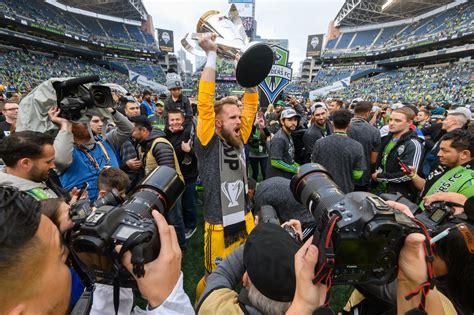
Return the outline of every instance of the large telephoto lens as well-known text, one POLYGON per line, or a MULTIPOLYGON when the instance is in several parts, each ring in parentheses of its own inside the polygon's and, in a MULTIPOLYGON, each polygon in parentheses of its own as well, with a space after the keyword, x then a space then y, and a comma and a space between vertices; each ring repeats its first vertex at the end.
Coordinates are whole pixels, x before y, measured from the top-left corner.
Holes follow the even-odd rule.
POLYGON ((309 163, 303 165, 299 168, 298 172, 292 179, 290 185, 292 191, 295 199, 307 207, 311 212, 317 221, 323 212, 344 198, 345 196, 338 186, 333 181, 330 174, 322 165, 315 163, 309 163))
POLYGON ((173 207, 176 201, 181 195, 184 189, 184 184, 174 169, 166 166, 158 166, 143 180, 129 199, 123 206, 126 211, 134 213, 143 218, 151 218, 151 210, 155 209, 164 215, 173 207))

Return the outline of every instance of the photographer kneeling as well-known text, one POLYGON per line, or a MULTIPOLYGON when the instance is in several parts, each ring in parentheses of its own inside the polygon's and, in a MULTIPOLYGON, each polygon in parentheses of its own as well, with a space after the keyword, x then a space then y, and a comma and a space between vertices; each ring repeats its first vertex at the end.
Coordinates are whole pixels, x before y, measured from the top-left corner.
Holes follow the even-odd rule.
MULTIPOLYGON (((297 233, 291 233, 277 224, 269 223, 259 223, 249 236, 245 244, 240 246, 227 256, 207 278, 206 285, 197 308, 197 314, 282 314, 286 312, 292 300, 295 290, 294 256, 302 244, 293 236, 297 233), (242 281, 244 287, 239 294, 235 290, 242 281)), ((301 232, 297 232, 299 236, 297 238, 301 237, 301 232)))
MULTIPOLYGON (((71 278, 69 270, 66 264, 67 250, 62 241, 57 227, 45 216, 40 213, 40 203, 25 193, 9 187, 0 187, 0 314, 63 314, 67 311, 69 299, 71 278)), ((153 211, 153 216, 158 227, 161 244, 161 249, 158 257, 153 261, 144 265, 145 276, 141 278, 135 278, 140 292, 149 302, 147 314, 195 314, 183 289, 183 277, 181 271, 181 253, 173 227, 167 225, 166 220, 157 211, 153 211)), ((131 254, 126 252, 122 261, 127 270, 132 274, 131 254)))

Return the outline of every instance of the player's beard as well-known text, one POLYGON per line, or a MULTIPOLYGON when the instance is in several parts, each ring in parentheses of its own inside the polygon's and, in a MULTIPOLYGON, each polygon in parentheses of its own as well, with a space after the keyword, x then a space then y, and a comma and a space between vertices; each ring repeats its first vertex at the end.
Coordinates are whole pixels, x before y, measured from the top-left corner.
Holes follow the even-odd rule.
POLYGON ((240 150, 241 148, 242 150, 243 143, 240 132, 240 129, 238 138, 234 133, 234 129, 230 132, 223 128, 221 132, 221 135, 224 140, 230 145, 236 149, 240 150))

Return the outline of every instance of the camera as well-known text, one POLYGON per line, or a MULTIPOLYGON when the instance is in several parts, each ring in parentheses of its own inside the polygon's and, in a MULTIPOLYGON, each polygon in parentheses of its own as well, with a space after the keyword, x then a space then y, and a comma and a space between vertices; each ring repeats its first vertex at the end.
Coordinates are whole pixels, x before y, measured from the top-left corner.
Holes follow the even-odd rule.
POLYGON ((391 208, 380 198, 375 195, 364 192, 353 192, 345 195, 333 181, 328 171, 319 164, 305 164, 300 167, 297 174, 292 178, 290 185, 295 198, 309 209, 317 222, 313 243, 323 252, 316 267, 316 272, 330 259, 332 267, 332 280, 334 284, 348 283, 352 284, 361 283, 384 284, 395 279, 400 249, 402 248, 406 236, 411 233, 421 231, 418 225, 400 211, 391 208), (329 249, 323 244, 330 244, 329 249))
POLYGON ((84 110, 95 107, 102 108, 113 107, 114 104, 110 87, 103 85, 93 85, 88 88, 85 87, 84 84, 100 81, 99 76, 87 76, 85 77, 75 78, 60 82, 53 83, 53 86, 56 92, 58 108, 61 110, 60 117, 73 121, 78 121, 82 116, 84 110))
MULTIPOLYGON (((280 225, 280 221, 279 219, 276 211, 272 206, 268 205, 262 205, 260 209, 259 216, 259 224, 262 223, 269 223, 273 224, 280 225)), ((302 241, 300 237, 296 231, 290 226, 286 225, 282 227, 298 244, 302 244, 302 241)))
POLYGON ((130 250, 132 254, 133 273, 138 277, 144 276, 143 264, 153 260, 159 255, 160 247, 159 234, 151 213, 154 208, 164 215, 171 209, 184 190, 184 184, 178 176, 175 170, 166 166, 159 166, 148 175, 138 186, 127 201, 116 206, 110 205, 121 201, 111 193, 95 203, 96 208, 93 212, 89 206, 81 205, 74 206, 71 212, 71 216, 75 222, 75 227, 66 238, 73 258, 90 281, 112 285, 117 277, 122 287, 135 287, 135 281, 131 274, 121 266, 121 255, 114 250, 117 245, 123 245, 121 253, 130 250))
POLYGON ((412 212, 416 219, 422 223, 430 234, 438 229, 438 227, 447 223, 453 220, 468 220, 467 216, 464 214, 455 215, 454 206, 464 207, 461 205, 449 202, 434 202, 429 205, 425 205, 425 210, 423 210, 416 204, 404 197, 398 194, 392 194, 386 193, 379 196, 385 200, 389 200, 401 203, 407 206, 410 211, 412 212))

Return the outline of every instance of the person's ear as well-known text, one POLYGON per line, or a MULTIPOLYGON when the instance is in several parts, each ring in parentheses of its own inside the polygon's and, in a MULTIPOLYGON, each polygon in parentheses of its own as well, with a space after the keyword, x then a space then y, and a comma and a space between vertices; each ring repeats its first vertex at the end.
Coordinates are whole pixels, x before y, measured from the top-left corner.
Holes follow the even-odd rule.
POLYGON ((105 190, 101 190, 103 189, 99 190, 99 198, 103 198, 107 193, 107 191, 105 190))
POLYGON ((463 160, 469 160, 471 159, 471 155, 469 150, 463 150, 462 152, 461 150, 460 157, 463 160))
POLYGON ((249 277, 247 271, 245 271, 242 278, 243 288, 244 286, 247 290, 248 289, 250 285, 249 281, 249 277))
POLYGON ((215 123, 217 128, 218 127, 220 129, 222 128, 223 124, 221 120, 216 118, 215 123))
POLYGON ((17 163, 17 165, 21 167, 23 169, 30 169, 30 168, 32 164, 32 160, 28 158, 22 158, 24 159, 20 159, 17 163))

